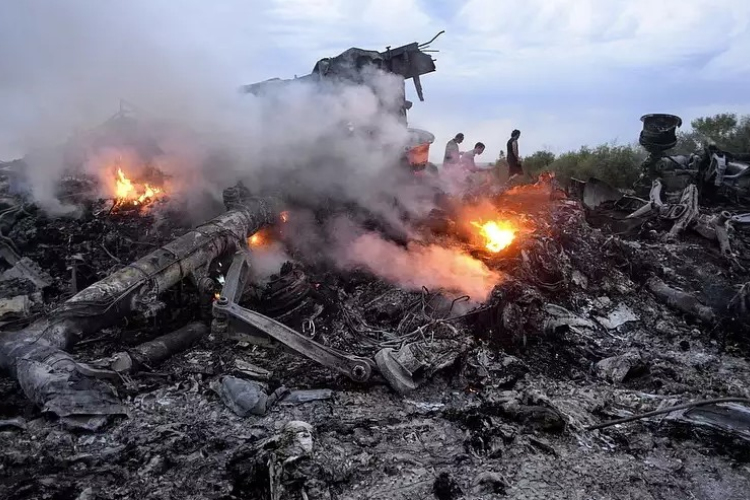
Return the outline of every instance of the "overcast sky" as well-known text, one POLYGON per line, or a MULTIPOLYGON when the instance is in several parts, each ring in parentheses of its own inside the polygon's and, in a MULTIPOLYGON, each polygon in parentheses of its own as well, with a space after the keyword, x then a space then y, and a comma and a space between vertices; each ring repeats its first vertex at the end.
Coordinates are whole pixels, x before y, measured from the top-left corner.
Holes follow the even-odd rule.
POLYGON ((57 135, 67 126, 85 127, 107 118, 105 110, 116 111, 119 96, 149 107, 171 100, 173 106, 191 107, 202 94, 222 89, 234 99, 239 85, 274 77, 286 78, 308 73, 319 58, 336 55, 349 47, 377 49, 431 39, 439 30, 447 30, 433 45, 438 71, 422 78, 426 102, 418 102, 410 82, 406 90, 414 102, 409 125, 432 131, 437 137, 432 159, 440 158, 445 142, 457 132, 464 132, 468 143, 483 141, 488 147, 487 162, 498 155, 513 128, 522 129, 521 155, 543 148, 559 152, 608 141, 631 142, 637 138, 642 113, 665 112, 681 115, 687 124, 693 117, 720 112, 750 113, 750 3, 746 0, 268 0, 149 0, 72 1, 7 0, 0 3, 0 160, 18 153, 41 124, 58 124, 57 135), (150 100, 142 96, 150 88, 150 100))

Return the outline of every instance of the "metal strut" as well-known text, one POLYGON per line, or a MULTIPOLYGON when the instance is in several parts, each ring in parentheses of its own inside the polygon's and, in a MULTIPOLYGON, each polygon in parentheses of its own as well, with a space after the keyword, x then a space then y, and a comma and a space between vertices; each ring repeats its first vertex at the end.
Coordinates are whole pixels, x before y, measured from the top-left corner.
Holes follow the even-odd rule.
POLYGON ((258 312, 243 307, 238 304, 251 268, 247 262, 245 251, 242 250, 236 254, 227 274, 220 298, 214 302, 213 309, 214 321, 211 328, 215 334, 225 334, 240 333, 250 337, 250 342, 262 345, 279 343, 296 353, 337 371, 357 382, 365 382, 371 377, 374 363, 368 359, 349 355, 322 345, 279 322, 258 312))

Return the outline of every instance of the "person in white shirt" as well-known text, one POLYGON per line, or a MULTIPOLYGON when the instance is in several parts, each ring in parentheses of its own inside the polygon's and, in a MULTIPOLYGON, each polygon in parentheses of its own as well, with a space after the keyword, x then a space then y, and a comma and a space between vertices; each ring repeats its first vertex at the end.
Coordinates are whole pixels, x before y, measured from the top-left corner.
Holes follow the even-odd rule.
POLYGON ((485 151, 485 145, 481 142, 477 142, 474 148, 461 154, 461 164, 463 169, 468 173, 473 173, 481 171, 476 165, 475 160, 475 156, 480 155, 485 151))

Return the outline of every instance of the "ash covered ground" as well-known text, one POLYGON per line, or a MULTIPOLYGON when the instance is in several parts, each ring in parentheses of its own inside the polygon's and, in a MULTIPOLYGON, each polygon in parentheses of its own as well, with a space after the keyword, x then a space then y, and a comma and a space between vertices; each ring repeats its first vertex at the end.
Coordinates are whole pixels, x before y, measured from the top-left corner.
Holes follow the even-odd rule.
MULTIPOLYGON (((737 261, 730 266, 714 242, 686 233, 676 242, 662 243, 663 223, 654 219, 624 228, 601 210, 590 212, 574 199, 548 199, 534 212, 535 230, 501 253, 478 256, 501 277, 488 300, 474 308, 428 289, 408 291, 361 271, 342 272, 315 265, 295 267, 309 287, 307 315, 284 320, 319 343, 370 358, 382 347, 418 346, 429 366, 421 386, 407 395, 398 394, 378 375, 359 385, 304 357, 207 334, 190 349, 116 383, 130 413, 94 433, 73 429, 34 408, 13 379, 0 378, 0 497, 7 499, 380 499, 468 498, 551 499, 745 499, 748 486, 748 419, 732 404, 700 407, 597 430, 587 430, 588 426, 677 404, 714 398, 747 398, 750 369, 740 286, 749 281, 748 236, 739 227, 730 234, 737 261), (263 415, 237 416, 214 390, 222 375, 248 379, 248 365, 268 370, 267 389, 316 390, 309 402, 283 398, 263 415), (654 283, 685 291, 703 304, 669 301, 654 283)), ((51 217, 8 196, 0 217, 3 245, 36 264, 34 271, 50 283, 41 290, 26 278, 5 274, 0 289, 5 299, 22 296, 25 305, 4 316, 4 331, 20 328, 74 293, 191 229, 174 206, 142 212, 110 211, 103 202, 91 203, 76 217, 51 217)), ((91 362, 195 321, 210 323, 210 304, 188 280, 165 294, 166 309, 152 319, 129 318, 78 343, 71 353, 78 360, 91 362)), ((511 194, 493 201, 520 210, 511 194)), ((262 296, 254 305, 274 309, 262 296)))

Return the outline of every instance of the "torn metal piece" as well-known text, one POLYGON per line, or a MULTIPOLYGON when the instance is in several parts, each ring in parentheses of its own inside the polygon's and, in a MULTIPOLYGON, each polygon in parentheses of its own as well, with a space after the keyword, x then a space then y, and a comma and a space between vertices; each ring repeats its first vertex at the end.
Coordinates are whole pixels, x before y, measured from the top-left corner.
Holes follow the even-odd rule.
POLYGON ((37 289, 41 290, 50 286, 52 282, 52 278, 45 272, 37 264, 27 257, 17 259, 13 262, 8 261, 13 267, 3 272, 0 276, 0 281, 4 281, 18 278, 27 280, 34 284, 37 289))
POLYGON ((257 340, 260 345, 268 345, 274 342, 282 344, 296 353, 302 355, 339 372, 358 382, 363 382, 369 380, 372 370, 371 360, 348 355, 318 343, 281 323, 257 312, 242 307, 235 303, 230 303, 224 296, 214 303, 214 314, 215 322, 222 328, 226 327, 227 331, 246 333, 252 341, 257 340))
POLYGON ((647 371, 647 367, 638 353, 633 352, 617 356, 606 358, 596 363, 595 368, 596 374, 612 383, 622 383, 627 379, 636 376, 640 373, 647 371))
POLYGON ((729 259, 733 259, 734 255, 732 251, 727 230, 727 221, 731 219, 731 214, 725 210, 715 217, 712 225, 720 247, 720 251, 723 257, 729 259))
POLYGON ((662 212, 662 210, 665 206, 661 198, 663 186, 659 179, 655 179, 652 184, 649 194, 649 202, 644 205, 643 206, 627 216, 626 218, 637 218, 642 217, 654 211, 662 212))
POLYGON ((327 400, 331 399, 333 396, 333 391, 329 389, 312 389, 308 390, 298 390, 289 392, 288 394, 281 399, 281 403, 293 405, 301 404, 309 402, 327 400))
POLYGON ((750 408, 741 404, 728 402, 705 405, 679 410, 667 416, 665 420, 670 423, 708 430, 720 434, 741 439, 747 445, 750 441, 750 408))
POLYGON ((272 372, 240 359, 236 359, 234 362, 236 372, 253 379, 264 381, 271 380, 272 372))
POLYGON ((18 295, 10 298, 0 299, 0 321, 7 321, 8 319, 23 318, 29 315, 33 302, 28 295, 18 295))
POLYGON ((0 239, 0 255, 8 264, 12 266, 22 259, 21 258, 17 251, 15 247, 10 240, 0 239))
POLYGON ((656 208, 664 206, 664 202, 662 201, 662 197, 663 185, 660 179, 655 179, 652 184, 649 194, 649 200, 652 205, 656 208))
POLYGON ((586 181, 572 177, 571 177, 566 188, 566 193, 569 198, 581 201, 583 201, 583 194, 585 189, 586 181))
POLYGON ((717 240, 716 232, 713 226, 713 219, 708 217, 704 215, 700 215, 697 219, 695 224, 693 228, 696 232, 705 238, 711 240, 717 240))
POLYGON ((10 429, 24 430, 27 428, 27 424, 25 420, 19 417, 20 418, 6 419, 0 420, 0 431, 4 431, 10 429))
POLYGON ((65 352, 47 348, 44 362, 24 358, 17 361, 15 373, 19 383, 26 396, 42 408, 43 412, 48 412, 67 420, 70 426, 91 430, 96 430, 106 423, 107 417, 112 415, 129 416, 128 410, 121 403, 114 388, 106 381, 88 376, 79 369, 79 365, 65 352))
POLYGON ((596 178, 588 178, 588 180, 583 187, 582 197, 582 201, 585 207, 589 209, 594 209, 606 202, 616 202, 622 198, 623 194, 618 190, 611 186, 607 183, 596 178))
POLYGON ((399 351, 389 348, 382 349, 376 353, 375 358, 379 371, 388 382, 391 387, 400 394, 406 394, 416 389, 419 385, 420 380, 419 373, 425 369, 427 365, 419 360, 414 354, 410 345, 406 345, 399 351))
POLYGON ((544 330, 550 333, 556 333, 562 328, 567 328, 575 331, 578 328, 596 328, 596 324, 591 320, 583 318, 568 310, 560 306, 553 304, 547 304, 543 307, 548 316, 544 322, 544 330))
POLYGON ((713 161, 715 168, 716 172, 716 176, 714 180, 714 186, 719 187, 722 185, 727 166, 727 160, 726 156, 713 155, 713 161))
POLYGON ((661 415, 673 414, 678 411, 691 409, 708 406, 715 406, 730 403, 740 403, 744 405, 750 404, 750 399, 739 397, 729 397, 727 398, 721 398, 691 402, 674 406, 658 409, 635 415, 632 415, 602 423, 586 427, 587 431, 597 430, 631 422, 637 421, 661 415))
POLYGON ((715 319, 715 313, 711 308, 703 304, 693 296, 685 292, 670 287, 659 278, 654 277, 647 281, 647 288, 659 299, 663 301, 669 306, 691 315, 707 323, 712 323, 715 319))
POLYGON ((682 193, 679 204, 686 207, 683 213, 678 218, 670 230, 664 238, 668 241, 675 240, 681 232, 687 228, 699 214, 698 203, 698 191, 695 184, 690 184, 682 193))
POLYGON ((746 213, 742 214, 737 214, 730 217, 731 222, 743 225, 747 225, 750 224, 750 213, 746 213))
POLYGON ((616 329, 629 322, 638 321, 639 317, 626 305, 623 303, 619 303, 616 308, 605 317, 595 317, 596 321, 604 327, 610 330, 616 329))
POLYGON ((251 268, 247 256, 246 251, 240 250, 234 257, 226 274, 224 284, 220 294, 228 301, 234 303, 239 301, 250 277, 251 268))

